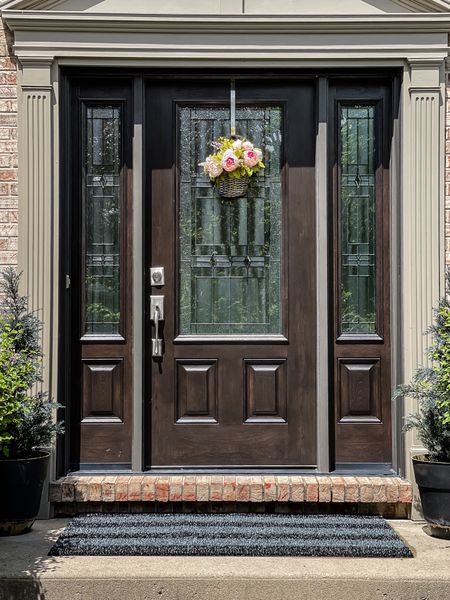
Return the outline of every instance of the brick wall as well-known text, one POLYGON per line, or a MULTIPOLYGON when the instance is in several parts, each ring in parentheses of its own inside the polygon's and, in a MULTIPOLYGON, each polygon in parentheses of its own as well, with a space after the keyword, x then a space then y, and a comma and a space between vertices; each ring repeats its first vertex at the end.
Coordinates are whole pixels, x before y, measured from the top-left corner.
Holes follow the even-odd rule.
POLYGON ((12 45, 13 41, 11 32, 5 29, 0 19, 0 267, 17 264, 18 224, 17 171, 17 81, 16 65, 12 57, 12 45))
POLYGON ((447 269, 450 269, 450 59, 447 63, 446 84, 446 152, 445 175, 445 261, 447 269))

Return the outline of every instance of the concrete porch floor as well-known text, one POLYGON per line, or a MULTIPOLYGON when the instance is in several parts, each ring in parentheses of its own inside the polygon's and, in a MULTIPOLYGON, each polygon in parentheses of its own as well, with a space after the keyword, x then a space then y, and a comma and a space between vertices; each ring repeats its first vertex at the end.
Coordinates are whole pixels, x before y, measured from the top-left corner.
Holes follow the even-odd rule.
POLYGON ((36 522, 31 533, 22 536, 0 539, 0 600, 152 600, 156 599, 193 600, 258 600, 262 599, 281 600, 450 600, 450 541, 435 539, 428 536, 422 523, 400 520, 389 521, 413 549, 416 555, 414 559, 289 558, 179 557, 47 557, 47 551, 67 520, 56 519, 36 522))

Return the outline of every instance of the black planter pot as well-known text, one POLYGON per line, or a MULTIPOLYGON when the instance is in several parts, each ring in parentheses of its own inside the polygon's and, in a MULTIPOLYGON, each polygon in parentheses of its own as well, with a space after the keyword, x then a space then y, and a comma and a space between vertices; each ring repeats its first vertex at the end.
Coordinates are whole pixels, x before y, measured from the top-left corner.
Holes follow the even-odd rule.
POLYGON ((0 501, 0 535, 14 535, 29 531, 39 511, 43 485, 47 475, 50 455, 48 452, 39 452, 36 456, 28 459, 22 459, 0 460, 0 480, 1 484, 0 501))
POLYGON ((427 521, 433 536, 446 539, 450 539, 450 463, 431 462, 427 460, 425 456, 417 456, 413 458, 413 464, 416 482, 418 486, 425 520, 427 521))

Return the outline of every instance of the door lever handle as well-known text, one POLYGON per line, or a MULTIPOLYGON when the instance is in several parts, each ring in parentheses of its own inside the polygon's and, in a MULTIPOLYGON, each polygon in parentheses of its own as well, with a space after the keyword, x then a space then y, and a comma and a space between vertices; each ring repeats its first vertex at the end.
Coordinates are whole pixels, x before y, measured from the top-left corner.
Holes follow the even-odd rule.
POLYGON ((164 317, 164 296, 156 296, 152 295, 150 298, 152 320, 154 321, 155 327, 155 338, 152 338, 152 357, 162 357, 163 353, 163 340, 160 336, 159 331, 160 326, 160 322, 164 317))

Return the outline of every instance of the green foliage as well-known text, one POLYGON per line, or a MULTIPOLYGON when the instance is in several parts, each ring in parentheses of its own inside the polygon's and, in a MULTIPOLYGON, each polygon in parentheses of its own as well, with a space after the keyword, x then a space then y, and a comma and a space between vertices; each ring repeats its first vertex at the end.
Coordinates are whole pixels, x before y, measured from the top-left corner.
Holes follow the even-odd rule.
POLYGON ((86 314, 87 318, 91 318, 97 322, 103 323, 105 322, 118 323, 120 319, 120 312, 113 311, 103 303, 99 302, 88 304, 86 308, 86 314))
POLYGON ((26 394, 34 379, 34 357, 25 352, 16 352, 17 339, 23 335, 19 323, 14 330, 9 323, 0 320, 0 446, 5 456, 9 456, 9 445, 13 442, 12 428, 19 418, 19 414, 23 405, 28 399, 26 394))
POLYGON ((18 457, 28 457, 33 455, 35 449, 40 448, 49 447, 55 435, 62 434, 64 430, 62 422, 54 421, 53 416, 53 411, 58 408, 63 408, 59 404, 49 401, 47 394, 39 393, 29 397, 25 403, 22 403, 17 412, 17 417, 11 426, 10 431, 12 439, 10 443, 11 456, 18 457))
POLYGON ((41 324, 36 314, 32 312, 28 311, 28 300, 26 296, 21 295, 19 290, 20 282, 20 275, 13 268, 9 267, 2 272, 3 279, 0 283, 0 291, 2 294, 1 317, 4 323, 9 325, 16 332, 14 338, 14 348, 17 353, 25 352, 28 356, 33 357, 35 370, 34 371, 35 376, 30 385, 40 381, 40 367, 41 359, 40 338, 41 324))
MULTIPOLYGON (((447 296, 442 298, 435 312, 435 322, 429 331, 433 334, 434 342, 430 349, 429 355, 434 362, 434 370, 436 377, 437 402, 440 408, 443 412, 443 425, 450 425, 450 304, 447 296)), ((450 276, 447 281, 450 285, 450 276)))
POLYGON ((368 312, 361 314, 355 306, 352 292, 345 290, 342 285, 341 292, 341 296, 342 314, 341 318, 342 322, 345 326, 344 333, 373 333, 375 321, 375 312, 368 312))
POLYGON ((3 273, 3 280, 0 285, 0 289, 3 294, 2 311, 0 318, 0 457, 9 458, 23 458, 32 456, 36 448, 49 445, 54 435, 62 432, 62 425, 53 421, 53 409, 60 407, 49 400, 45 393, 32 394, 31 387, 41 380, 41 363, 42 355, 39 338, 40 338, 41 323, 36 314, 29 311, 27 298, 19 293, 20 276, 14 269, 8 268, 3 273))
POLYGON ((417 370, 410 384, 399 385, 393 397, 410 397, 419 400, 419 409, 418 413, 407 416, 405 420, 404 432, 417 427, 418 437, 429 452, 431 460, 441 462, 450 462, 450 428, 448 424, 444 424, 443 413, 438 401, 436 393, 438 382, 433 368, 417 370))
POLYGON ((405 423, 405 430, 417 428, 419 438, 429 452, 431 460, 446 462, 450 462, 450 302, 449 298, 450 284, 450 273, 447 277, 447 295, 442 298, 434 312, 435 317, 434 322, 428 331, 434 337, 428 353, 432 363, 430 367, 418 369, 410 383, 399 386, 393 397, 409 397, 417 400, 419 404, 419 412, 407 417, 405 423))

